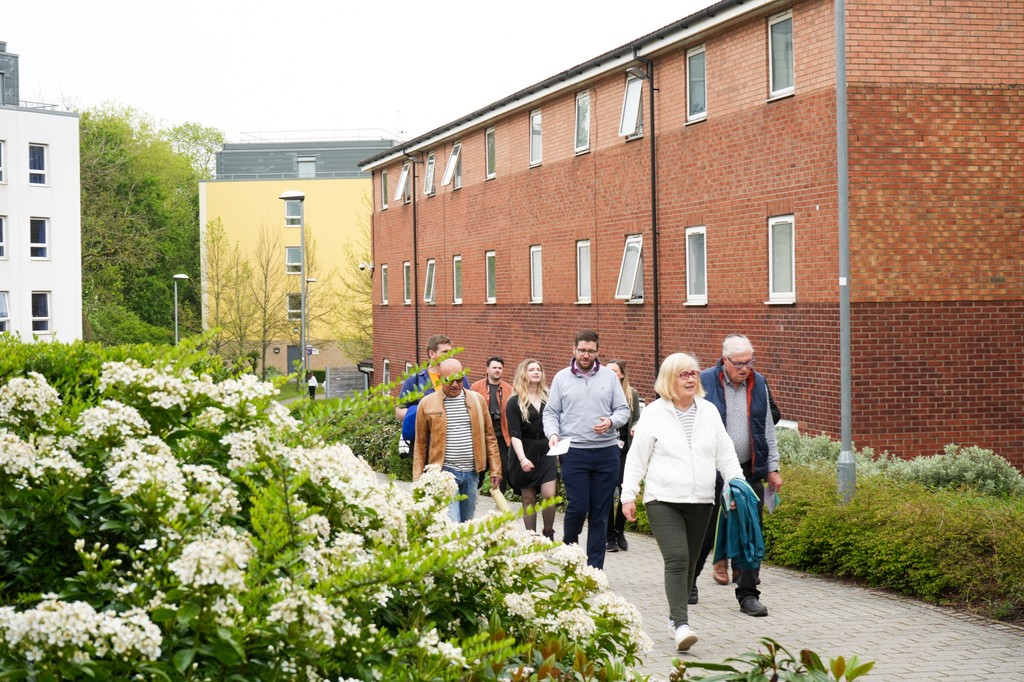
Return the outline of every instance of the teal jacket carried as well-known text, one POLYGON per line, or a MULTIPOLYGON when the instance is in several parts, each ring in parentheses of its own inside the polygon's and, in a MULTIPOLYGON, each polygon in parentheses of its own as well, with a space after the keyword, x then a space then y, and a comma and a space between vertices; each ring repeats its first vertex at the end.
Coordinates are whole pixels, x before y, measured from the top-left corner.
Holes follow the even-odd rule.
POLYGON ((759 520, 757 495, 751 487, 744 479, 739 478, 729 481, 727 491, 723 489, 723 500, 720 508, 717 526, 714 558, 715 562, 728 558, 734 560, 739 569, 758 569, 764 557, 764 543, 759 520), (736 503, 736 509, 731 511, 729 498, 736 503))

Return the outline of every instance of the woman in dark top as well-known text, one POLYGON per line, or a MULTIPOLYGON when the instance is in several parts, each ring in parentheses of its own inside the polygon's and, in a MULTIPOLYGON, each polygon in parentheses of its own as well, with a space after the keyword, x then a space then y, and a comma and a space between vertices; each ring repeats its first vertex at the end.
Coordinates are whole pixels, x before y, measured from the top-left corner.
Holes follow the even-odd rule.
MULTIPOLYGON (((621 489, 625 462, 632 439, 632 435, 640 413, 640 399, 637 391, 630 386, 626 372, 626 363, 622 360, 610 360, 604 365, 619 377, 622 388, 631 411, 631 416, 628 422, 619 429, 619 439, 621 443, 620 465, 618 482, 621 489)), ((613 500, 609 515, 606 551, 611 552, 624 551, 628 550, 628 542, 624 533, 626 519, 623 515, 621 501, 613 500)))
MULTIPOLYGON (((506 406, 506 416, 512 450, 509 457, 508 476, 509 485, 521 495, 524 512, 537 503, 538 490, 545 501, 554 497, 556 489, 557 464, 556 458, 548 456, 548 440, 544 433, 542 416, 548 393, 544 372, 539 360, 528 358, 519 365, 512 383, 513 393, 506 406)), ((556 507, 550 506, 542 511, 543 535, 551 541, 554 537, 553 525, 556 507)), ((523 518, 526 529, 536 532, 536 514, 526 513, 523 518)))

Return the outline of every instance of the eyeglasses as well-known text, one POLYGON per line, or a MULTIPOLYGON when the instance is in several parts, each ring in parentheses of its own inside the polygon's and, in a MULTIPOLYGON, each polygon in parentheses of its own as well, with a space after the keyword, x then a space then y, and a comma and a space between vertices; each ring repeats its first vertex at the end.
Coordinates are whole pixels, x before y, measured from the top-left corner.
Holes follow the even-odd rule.
POLYGON ((582 355, 591 356, 596 356, 598 352, 598 349, 584 349, 576 348, 575 350, 578 354, 582 355))
POLYGON ((678 379, 684 380, 696 379, 699 375, 699 371, 690 370, 688 371, 682 371, 677 374, 678 379))
POLYGON ((731 363, 732 363, 735 368, 740 369, 753 369, 756 360, 752 357, 749 361, 737 362, 727 357, 726 359, 731 363))

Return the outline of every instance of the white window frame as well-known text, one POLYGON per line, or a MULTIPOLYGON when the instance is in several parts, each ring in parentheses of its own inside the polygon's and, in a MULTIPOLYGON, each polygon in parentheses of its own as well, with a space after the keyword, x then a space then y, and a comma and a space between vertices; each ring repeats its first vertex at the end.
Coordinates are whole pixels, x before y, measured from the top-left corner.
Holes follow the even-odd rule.
POLYGON ((296 170, 298 178, 316 178, 316 162, 317 160, 315 156, 296 156, 296 170), (311 174, 307 172, 311 168, 312 172, 311 174))
POLYGON ((8 258, 7 251, 7 216, 0 215, 0 259, 5 260, 8 258))
POLYGON ((491 127, 485 130, 485 165, 486 179, 492 179, 496 177, 496 168, 497 164, 496 155, 496 127, 491 127))
POLYGON ((406 161, 403 165, 399 180, 393 198, 395 202, 409 203, 411 200, 411 161, 406 161))
POLYGON ((616 287, 615 298, 619 300, 624 300, 630 303, 636 303, 643 302, 643 257, 642 253, 643 239, 641 234, 627 235, 618 279, 616 287), (635 253, 635 257, 631 257, 631 253, 635 253))
POLYGON ((708 300, 707 291, 707 249, 706 226, 687 227, 685 231, 686 255, 686 305, 707 305, 708 300), (701 250, 697 249, 695 243, 699 235, 701 250))
POLYGON ((301 227, 303 219, 302 210, 303 212, 303 202, 297 199, 288 199, 284 201, 285 227, 290 228, 297 227, 301 227), (292 211, 293 208, 298 208, 297 212, 292 211))
POLYGON ((382 363, 382 384, 386 385, 391 383, 391 379, 390 368, 390 363, 389 359, 385 358, 382 363))
POLYGON ((793 32, 792 11, 788 10, 770 18, 768 22, 768 53, 770 85, 769 90, 769 98, 773 99, 787 96, 793 94, 795 87, 795 66, 793 46, 793 32), (777 25, 789 21, 789 45, 777 45, 773 35, 773 28, 777 25), (786 61, 789 71, 790 82, 786 84, 777 84, 780 75, 776 71, 777 60, 776 55, 777 51, 782 52, 779 56, 779 62, 786 61), (788 47, 788 55, 783 52, 788 47))
POLYGON ((591 267, 591 244, 589 239, 585 240, 577 240, 576 245, 577 275, 577 303, 591 303, 592 288, 591 267))
POLYGON ((9 292, 5 291, 0 291, 0 332, 10 331, 10 319, 9 296, 9 292))
POLYGON ((495 250, 485 251, 485 302, 489 304, 496 304, 496 282, 496 254, 495 250))
POLYGON ((47 171, 48 163, 48 145, 36 143, 29 143, 29 162, 29 184, 33 186, 46 186, 48 183, 48 175, 47 171), (43 155, 42 168, 32 169, 32 149, 37 147, 42 149, 43 155), (36 181, 32 178, 38 176, 36 181))
POLYGON ((0 140, 0 184, 6 184, 6 178, 4 173, 6 165, 6 143, 4 140, 0 140))
POLYGON ((301 292, 290 292, 286 294, 286 317, 289 322, 298 321, 302 321, 302 296, 301 292), (292 307, 293 301, 297 303, 297 307, 292 307))
POLYGON ((412 302, 412 282, 411 261, 403 261, 403 301, 405 305, 410 305, 412 302))
POLYGON ((795 223, 793 214, 768 218, 768 236, 769 304, 791 304, 796 302, 795 279, 795 223), (782 226, 788 227, 789 235, 789 245, 783 245, 783 252, 778 254, 777 234, 782 226), (783 258, 788 260, 788 273, 784 271, 777 272, 776 264, 777 258, 783 258))
POLYGON ((49 219, 40 217, 30 217, 30 232, 29 236, 30 260, 50 260, 50 255, 49 248, 50 226, 49 219), (34 240, 33 230, 37 221, 42 222, 43 236, 43 241, 39 242, 34 240))
POLYGON ((302 275, 302 248, 298 246, 286 246, 285 249, 286 253, 285 258, 286 274, 293 274, 302 275), (296 261, 291 258, 294 254, 298 256, 298 260, 296 261))
POLYGON ((389 207, 388 198, 388 170, 382 170, 380 175, 381 179, 381 210, 385 210, 389 207))
POLYGON ((380 270, 381 276, 381 305, 388 305, 389 301, 389 293, 388 289, 389 285, 388 276, 388 264, 382 264, 380 270))
POLYGON ((530 136, 529 149, 530 156, 529 161, 530 168, 542 164, 542 113, 540 109, 536 109, 530 113, 529 122, 530 120, 529 129, 530 136))
POLYGON ((436 266, 435 259, 431 258, 426 260, 426 266, 424 292, 424 302, 430 304, 435 304, 435 292, 436 266))
POLYGON ((424 177, 423 195, 428 196, 434 196, 436 192, 435 181, 435 169, 436 163, 435 152, 431 151, 427 155, 424 177))
POLYGON ((461 188, 461 141, 454 143, 448 160, 442 182, 442 186, 453 185, 453 189, 461 188))
POLYGON ((590 122, 591 118, 590 101, 590 96, 589 89, 576 94, 575 115, 575 126, 574 149, 576 154, 588 152, 590 148, 590 122))
POLYGON ((413 363, 407 361, 405 364, 405 368, 404 371, 407 376, 411 370, 412 370, 414 366, 413 363))
POLYGON ((453 257, 452 265, 453 269, 453 304, 462 304, 462 255, 457 255, 453 257))
POLYGON ((31 325, 33 334, 48 334, 52 332, 51 318, 52 314, 51 297, 51 292, 45 291, 33 291, 31 294, 31 310, 32 320, 31 325), (36 301, 39 296, 45 304, 45 315, 37 315, 36 301))
POLYGON ((694 122, 706 119, 707 115, 707 74, 706 49, 703 44, 687 51, 686 58, 686 122, 694 122), (694 94, 696 89, 694 81, 695 69, 693 65, 694 59, 699 56, 702 58, 702 66, 700 76, 700 92, 704 108, 700 111, 694 112, 694 94))
POLYGON ((543 278, 542 245, 530 245, 530 304, 539 304, 543 302, 543 278))
POLYGON ((643 79, 628 74, 626 78, 620 124, 619 135, 631 139, 643 136, 643 79))

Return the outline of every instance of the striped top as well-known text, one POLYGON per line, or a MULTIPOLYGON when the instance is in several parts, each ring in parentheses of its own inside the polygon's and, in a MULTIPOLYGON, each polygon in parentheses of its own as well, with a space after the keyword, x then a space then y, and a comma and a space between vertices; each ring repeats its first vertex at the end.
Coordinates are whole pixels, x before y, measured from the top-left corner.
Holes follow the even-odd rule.
POLYGON ((696 400, 694 401, 689 408, 685 411, 675 408, 675 414, 677 419, 682 427, 685 434, 688 444, 692 444, 692 436, 695 419, 697 412, 696 400))
POLYGON ((466 404, 466 397, 463 391, 456 398, 444 397, 444 406, 447 420, 446 429, 445 460, 444 466, 460 471, 476 471, 473 453, 473 444, 470 417, 466 404))

